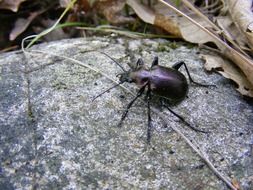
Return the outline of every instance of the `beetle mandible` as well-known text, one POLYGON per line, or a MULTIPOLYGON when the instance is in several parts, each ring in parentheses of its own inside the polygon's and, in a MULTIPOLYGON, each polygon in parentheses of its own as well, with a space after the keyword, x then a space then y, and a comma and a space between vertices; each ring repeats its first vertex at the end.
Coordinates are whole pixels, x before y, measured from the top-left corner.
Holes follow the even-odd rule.
POLYGON ((159 57, 155 56, 150 68, 147 68, 144 64, 143 59, 139 58, 134 69, 130 69, 127 71, 115 60, 107 54, 99 51, 101 53, 107 56, 119 66, 124 72, 117 75, 119 78, 119 83, 113 86, 96 96, 93 100, 94 100, 110 90, 115 87, 126 82, 131 83, 135 83, 139 88, 139 89, 135 97, 128 104, 126 109, 123 113, 120 121, 118 126, 121 126, 129 111, 129 110, 135 101, 146 92, 148 112, 147 142, 149 143, 151 138, 151 132, 152 126, 151 122, 150 103, 152 94, 159 96, 163 107, 167 108, 170 112, 181 120, 185 124, 192 129, 196 131, 205 133, 208 132, 191 125, 189 122, 188 122, 181 116, 175 112, 168 106, 163 103, 164 98, 172 102, 176 102, 178 103, 185 99, 187 95, 189 86, 186 78, 184 74, 179 71, 179 69, 183 64, 190 82, 203 87, 216 86, 214 85, 202 84, 194 81, 191 76, 189 71, 184 61, 180 61, 176 63, 171 67, 160 66, 158 63, 158 58, 159 57))

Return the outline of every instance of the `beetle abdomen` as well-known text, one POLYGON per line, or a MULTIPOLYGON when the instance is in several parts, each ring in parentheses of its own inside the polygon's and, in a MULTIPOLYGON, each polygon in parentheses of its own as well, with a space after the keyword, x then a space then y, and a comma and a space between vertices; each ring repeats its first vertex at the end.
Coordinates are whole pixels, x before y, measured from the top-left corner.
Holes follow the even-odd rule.
POLYGON ((187 81, 185 77, 182 73, 177 70, 171 68, 163 67, 158 65, 153 67, 152 68, 150 72, 150 80, 151 88, 154 93, 160 96, 162 96, 171 100, 175 100, 178 101, 183 99, 186 97, 188 90, 188 85, 187 81))

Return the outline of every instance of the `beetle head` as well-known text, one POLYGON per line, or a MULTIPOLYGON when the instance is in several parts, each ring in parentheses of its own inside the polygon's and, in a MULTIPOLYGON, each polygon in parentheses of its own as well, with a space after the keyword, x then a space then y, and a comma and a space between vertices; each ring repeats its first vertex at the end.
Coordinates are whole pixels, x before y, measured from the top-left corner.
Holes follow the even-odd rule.
POLYGON ((123 73, 121 73, 116 76, 119 76, 119 79, 121 83, 128 82, 130 83, 133 82, 132 78, 130 76, 131 70, 128 71, 123 73))
POLYGON ((126 71, 123 73, 118 74, 117 76, 119 76, 119 79, 121 83, 127 82, 129 83, 136 82, 138 78, 138 75, 139 71, 145 70, 147 68, 145 68, 143 60, 140 58, 139 58, 136 63, 136 64, 135 68, 129 69, 131 70, 126 71))

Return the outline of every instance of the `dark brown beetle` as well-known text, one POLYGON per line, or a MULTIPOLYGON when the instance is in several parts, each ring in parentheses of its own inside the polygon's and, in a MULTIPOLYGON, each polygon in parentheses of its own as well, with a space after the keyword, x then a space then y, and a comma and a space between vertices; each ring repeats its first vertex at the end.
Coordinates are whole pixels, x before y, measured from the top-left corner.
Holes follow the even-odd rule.
POLYGON ((132 82, 136 84, 140 89, 144 86, 148 86, 148 82, 150 85, 150 90, 155 94, 159 96, 163 97, 172 101, 179 101, 185 98, 187 94, 188 90, 188 84, 185 76, 174 67, 180 67, 185 62, 180 62, 175 65, 171 68, 158 65, 158 57, 155 57, 153 62, 150 68, 146 68, 143 63, 142 59, 137 60, 137 66, 135 70, 131 71, 131 70, 127 72, 120 74, 120 81, 123 82, 132 82))
MULTIPOLYGON (((125 111, 122 115, 119 125, 120 127, 126 117, 128 112, 130 108, 137 99, 144 93, 146 88, 146 93, 148 109, 148 120, 147 141, 150 142, 152 125, 151 124, 150 107, 151 93, 155 94, 161 98, 161 100, 166 99, 172 102, 179 102, 183 100, 187 96, 188 90, 188 85, 186 77, 178 70, 183 64, 185 68, 190 81, 190 82, 203 87, 213 86, 215 85, 208 85, 195 82, 192 78, 185 63, 182 61, 175 63, 171 68, 158 65, 158 57, 155 57, 150 68, 145 67, 142 59, 138 59, 137 63, 135 68, 127 71, 116 61, 108 55, 103 52, 100 52, 108 57, 116 63, 125 72, 118 74, 120 82, 112 87, 103 92, 94 98, 93 100, 97 98, 106 92, 119 85, 125 82, 134 83, 140 88, 137 94, 128 105, 125 111)), ((164 104, 162 105, 168 109, 168 110, 182 121, 191 128, 196 131, 205 133, 206 132, 193 126, 184 119, 183 117, 176 113, 170 108, 164 104)))

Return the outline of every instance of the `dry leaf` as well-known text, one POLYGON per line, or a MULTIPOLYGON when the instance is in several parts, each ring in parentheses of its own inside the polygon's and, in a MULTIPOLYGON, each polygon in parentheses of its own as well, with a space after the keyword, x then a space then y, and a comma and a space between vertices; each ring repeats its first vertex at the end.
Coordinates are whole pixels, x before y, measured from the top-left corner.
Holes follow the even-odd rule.
POLYGON ((248 80, 251 84, 253 87, 253 74, 252 76, 253 70, 253 63, 252 59, 248 58, 248 57, 243 55, 237 51, 225 44, 221 43, 219 42, 221 41, 216 41, 215 43, 219 49, 222 54, 227 58, 235 63, 241 70, 245 75, 248 80))
POLYGON ((101 0, 95 2, 94 9, 98 12, 104 15, 109 22, 113 24, 123 24, 125 23, 134 22, 134 20, 132 17, 128 17, 124 16, 120 13, 123 8, 124 8, 125 4, 125 0, 101 0))
POLYGON ((97 0, 87 0, 90 6, 92 7, 96 1, 99 1, 97 0))
POLYGON ((243 73, 235 66, 230 62, 218 56, 210 55, 202 55, 202 57, 205 61, 205 65, 204 66, 206 70, 210 71, 215 70, 226 78, 233 80, 238 86, 238 87, 236 90, 240 92, 241 94, 246 96, 253 97, 253 88, 251 84, 247 81, 247 79, 243 73))
MULTIPOLYGON (((186 18, 181 16, 174 11, 169 9, 163 4, 159 2, 155 7, 156 15, 156 20, 155 25, 161 27, 170 33, 187 41, 193 43, 204 43, 208 42, 212 40, 212 38, 198 27, 191 22, 186 18)), ((182 11, 186 14, 191 14, 191 18, 192 18, 202 25, 207 28, 211 28, 210 24, 209 24, 202 18, 196 15, 192 14, 186 9, 184 9, 180 11, 182 11)))
MULTIPOLYGON (((46 35, 42 38, 46 41, 55 41, 57 40, 69 38, 69 34, 65 33, 63 29, 64 28, 59 28, 55 29, 46 35)), ((47 20, 43 19, 42 18, 41 23, 43 27, 33 27, 33 29, 36 33, 40 33, 44 30, 46 29, 44 28, 49 28, 53 26, 54 25, 56 21, 55 20, 45 19, 47 20)))
POLYGON ((126 2, 135 12, 143 21, 147 23, 152 24, 159 27, 163 29, 169 33, 175 36, 175 37, 182 38, 182 36, 178 27, 177 21, 176 23, 170 16, 172 15, 163 14, 169 9, 166 9, 165 11, 164 6, 158 6, 162 4, 157 4, 153 7, 156 8, 153 10, 146 6, 142 4, 138 1, 134 0, 127 0, 126 2))
POLYGON ((38 14, 41 14, 38 12, 33 12, 35 13, 31 13, 29 17, 25 19, 23 18, 19 18, 15 23, 15 25, 11 32, 9 36, 9 40, 13 41, 14 40, 15 40, 18 35, 19 35, 24 31, 25 31, 30 24, 38 14))
POLYGON ((241 30, 243 36, 244 34, 248 40, 248 44, 251 48, 253 51, 253 21, 252 4, 252 0, 245 0, 241 1, 235 0, 226 0, 227 3, 229 8, 229 11, 233 20, 240 30, 241 30))
POLYGON ((235 178, 232 178, 231 182, 236 189, 238 190, 242 189, 240 187, 239 181, 235 178))
MULTIPOLYGON (((212 39, 212 38, 198 27, 194 25, 184 17, 180 17, 174 13, 174 14, 166 8, 165 10, 163 5, 160 3, 156 4, 155 9, 156 10, 152 10, 138 1, 134 0, 127 0, 126 3, 133 8, 135 12, 143 21, 148 23, 153 24, 164 29, 165 30, 169 33, 174 35, 176 37, 182 38, 186 40, 187 41, 194 43, 205 43, 213 40, 212 39)), ((201 18, 197 17, 195 17, 199 23, 203 24, 207 27, 211 27, 201 18)))
POLYGON ((59 0, 60 7, 66 8, 71 2, 71 0, 59 0))
POLYGON ((175 20, 169 18, 161 14, 156 14, 154 26, 155 25, 161 28, 162 28, 169 33, 175 36, 175 37, 182 38, 183 38, 180 30, 177 23, 176 24, 175 20))
POLYGON ((25 1, 27 0, 4 0, 0 2, 0 9, 5 9, 10 10, 14 12, 17 12, 20 4, 25 1))
POLYGON ((241 33, 238 29, 235 24, 232 20, 230 16, 219 16, 214 18, 217 24, 221 29, 221 35, 223 32, 227 36, 232 40, 236 42, 241 48, 242 49, 248 49, 246 48, 247 42, 247 40, 245 36, 241 34, 241 33))
POLYGON ((127 0, 126 3, 131 7, 132 7, 136 14, 145 22, 150 24, 154 24, 156 15, 155 15, 154 11, 147 7, 143 5, 139 2, 135 0, 127 0))
MULTIPOLYGON (((213 37, 212 37, 191 22, 186 18, 184 17, 180 17, 180 22, 178 22, 178 26, 181 34, 183 38, 184 39, 189 42, 194 43, 203 44, 208 42, 212 42, 214 41, 213 37)), ((192 16, 191 18, 192 18, 197 22, 203 26, 207 28, 211 28, 211 26, 207 23, 206 23, 204 19, 196 16, 192 16)))

